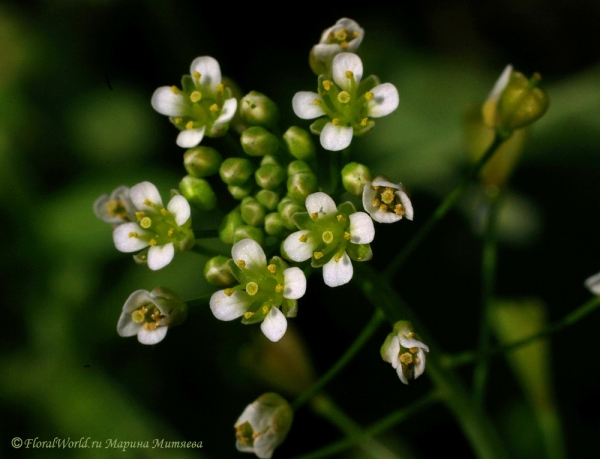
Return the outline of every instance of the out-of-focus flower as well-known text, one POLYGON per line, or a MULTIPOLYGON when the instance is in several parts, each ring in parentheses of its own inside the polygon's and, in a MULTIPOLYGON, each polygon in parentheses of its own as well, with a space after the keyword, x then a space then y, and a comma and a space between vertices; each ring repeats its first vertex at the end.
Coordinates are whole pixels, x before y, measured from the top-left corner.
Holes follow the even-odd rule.
POLYGON ((300 262, 312 258, 312 267, 323 267, 323 276, 325 284, 331 287, 339 286, 348 283, 352 277, 353 273, 351 258, 358 261, 367 261, 373 256, 369 243, 374 239, 374 226, 371 218, 365 212, 358 212, 350 201, 337 206, 331 197, 321 191, 307 196, 305 204, 308 212, 298 212, 291 218, 300 230, 289 235, 284 242, 283 247, 285 254, 293 261, 300 262))
POLYGON ((236 422, 234 426, 236 433, 236 448, 241 452, 255 453, 258 458, 267 459, 272 457, 274 449, 284 441, 291 427, 293 419, 293 411, 287 401, 277 393, 264 393, 252 403, 248 405, 236 422))
POLYGON ((297 267, 290 268, 280 257, 273 257, 267 266, 266 256, 261 246, 254 239, 243 239, 235 244, 232 248, 232 259, 229 263, 230 270, 240 285, 215 292, 210 299, 210 308, 217 319, 227 321, 236 319, 243 316, 242 323, 249 324, 261 322, 261 329, 267 338, 275 342, 279 340, 284 335, 287 328, 287 322, 286 317, 295 317, 297 310, 297 300, 304 295, 306 288, 306 279, 304 273, 297 267))
POLYGON ((324 31, 318 44, 313 47, 310 53, 309 62, 312 69, 317 75, 323 74, 327 74, 331 66, 332 61, 335 56, 343 52, 350 52, 355 53, 359 47, 364 37, 364 30, 354 20, 346 18, 342 18, 333 26, 324 31))
POLYGON ((414 214, 412 204, 401 183, 395 184, 391 182, 385 177, 381 175, 375 178, 372 182, 367 182, 364 187, 362 197, 363 207, 371 216, 376 221, 382 223, 393 223, 404 217, 411 221, 414 214))
POLYGON ((381 349, 381 355, 384 361, 389 362, 396 371, 400 379, 404 384, 408 384, 409 380, 418 378, 424 372, 426 361, 426 355, 429 351, 428 346, 421 342, 418 337, 413 331, 411 323, 407 321, 399 321, 394 325, 393 332, 388 335, 381 349))
POLYGON ((141 182, 130 189, 130 196, 136 210, 135 215, 136 222, 127 222, 116 227, 113 233, 113 238, 116 248, 122 252, 136 252, 149 247, 147 254, 143 253, 137 256, 138 261, 147 259, 148 267, 153 270, 158 270, 170 263, 176 250, 188 250, 193 246, 195 241, 191 226, 191 211, 188 201, 182 196, 176 193, 164 208, 161 197, 155 185, 149 182, 141 182))
POLYGON ((378 77, 372 76, 361 82, 363 74, 363 67, 361 59, 357 55, 350 53, 342 53, 335 56, 332 66, 332 81, 324 75, 320 75, 318 86, 319 93, 304 91, 299 92, 294 95, 292 103, 295 114, 302 119, 309 119, 320 118, 311 125, 311 131, 316 134, 320 134, 320 141, 323 148, 333 151, 341 150, 349 146, 354 135, 358 136, 366 134, 373 128, 375 123, 372 118, 382 117, 391 113, 396 109, 399 103, 399 96, 396 87, 390 83, 379 84, 378 77))
POLYGON ((190 68, 190 75, 185 75, 182 79, 182 89, 172 86, 164 86, 156 89, 151 100, 152 107, 158 112, 169 117, 172 123, 181 131, 177 138, 176 144, 184 148, 191 148, 197 146, 205 135, 209 137, 219 137, 224 135, 227 131, 231 120, 236 113, 237 101, 233 96, 229 87, 225 87, 222 83, 221 71, 218 62, 210 56, 200 56, 193 61, 190 68))
POLYGON ((590 277, 585 280, 585 285, 592 293, 596 295, 600 295, 600 273, 598 273, 590 277))
POLYGON ((137 335, 139 342, 143 344, 155 344, 159 342, 165 337, 168 327, 180 324, 185 320, 187 313, 187 304, 170 290, 164 287, 157 287, 150 292, 143 290, 137 290, 131 294, 125 303, 117 326, 117 330, 120 336, 127 337, 137 335))
POLYGON ((125 223, 134 219, 135 209, 129 194, 131 192, 127 186, 118 186, 110 195, 106 194, 99 197, 94 204, 94 211, 97 217, 108 223, 117 224, 125 223))

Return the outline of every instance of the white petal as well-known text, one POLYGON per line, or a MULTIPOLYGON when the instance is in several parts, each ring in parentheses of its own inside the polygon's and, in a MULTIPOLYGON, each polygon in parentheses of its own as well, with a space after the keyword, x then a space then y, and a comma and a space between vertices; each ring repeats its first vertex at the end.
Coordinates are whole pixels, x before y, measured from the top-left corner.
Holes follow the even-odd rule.
POLYGON ((421 342, 415 339, 411 339, 407 338, 402 335, 399 335, 399 341, 402 346, 407 349, 414 348, 418 348, 423 349, 428 352, 429 352, 429 350, 428 346, 421 342))
POLYGON ((305 242, 300 241, 300 236, 307 235, 311 232, 307 230, 302 230, 293 233, 288 236, 284 242, 283 248, 288 257, 295 262, 301 262, 307 260, 312 257, 314 251, 315 251, 317 244, 310 238, 305 242))
POLYGON ((498 99, 508 84, 509 82, 511 73, 513 69, 512 65, 507 65, 503 71, 499 78, 496 82, 493 88, 488 96, 488 99, 498 99))
POLYGON ((349 232, 351 237, 350 242, 357 244, 367 244, 373 241, 374 237, 374 228, 373 221, 369 215, 363 212, 355 212, 349 216, 350 221, 349 232))
POLYGON ((282 312, 276 307, 272 307, 270 311, 263 321, 261 325, 261 329, 267 338, 272 341, 275 342, 279 341, 285 333, 287 328, 287 320, 282 312))
POLYGON ((327 194, 323 192, 317 192, 311 194, 306 198, 305 205, 309 214, 317 213, 321 216, 337 213, 337 207, 335 203, 331 197, 327 194))
POLYGON ((332 69, 333 79, 336 84, 343 89, 348 91, 351 87, 351 79, 346 76, 346 72, 349 71, 353 72, 355 81, 358 84, 362 78, 363 72, 363 67, 361 59, 356 54, 350 53, 340 53, 333 58, 332 69))
POLYGON ((151 293, 146 290, 137 290, 130 295, 124 304, 123 308, 123 312, 130 314, 137 309, 141 307, 150 303, 154 303, 154 298, 151 293))
POLYGON ((426 360, 426 356, 425 352, 421 349, 419 349, 417 353, 417 358, 419 359, 418 363, 415 364, 414 369, 414 379, 418 378, 424 372, 426 360))
POLYGON ((336 263, 335 257, 323 266, 323 276, 325 284, 331 287, 341 286, 349 282, 353 275, 353 269, 351 260, 345 251, 343 255, 336 263))
POLYGON ((294 112, 300 119, 313 119, 325 115, 325 112, 319 103, 323 103, 322 98, 316 93, 308 91, 302 91, 296 93, 293 98, 292 103, 294 112), (321 101, 315 105, 315 100, 321 101))
POLYGON ((130 197, 135 206, 139 210, 148 210, 154 208, 145 204, 146 199, 147 200, 156 205, 162 206, 162 200, 159 192, 156 186, 148 181, 144 181, 132 187, 130 191, 130 197))
POLYGON ((414 212, 412 204, 410 199, 402 187, 402 188, 394 193, 399 197, 405 212, 404 217, 412 221, 414 216, 414 212))
POLYGON ((266 257, 264 251, 258 242, 252 239, 246 238, 236 243, 232 248, 232 257, 235 263, 238 263, 238 261, 243 260, 247 269, 252 269, 256 267, 266 267, 266 257))
POLYGON ((331 43, 331 44, 322 43, 316 45, 312 48, 314 56, 320 61, 325 62, 332 60, 335 55, 340 53, 344 51, 342 47, 338 44, 331 43))
POLYGON ((305 294, 306 288, 306 278, 303 271, 297 267, 287 268, 283 273, 284 277, 284 286, 283 297, 289 299, 296 299, 300 298, 305 294))
POLYGON ((211 95, 215 95, 217 91, 217 87, 221 82, 222 79, 220 67, 216 59, 209 56, 202 56, 195 59, 192 63, 190 69, 190 73, 193 77, 195 71, 200 72, 200 84, 203 89, 210 89, 211 95))
POLYGON ((173 117, 180 117, 187 116, 187 109, 186 102, 182 94, 175 94, 169 86, 164 86, 155 90, 152 97, 151 102, 152 107, 159 113, 165 115, 173 117))
POLYGON ((217 119, 215 120, 214 124, 223 124, 228 122, 232 119, 236 112, 237 106, 237 101, 234 97, 226 100, 223 104, 222 108, 221 113, 217 119))
POLYGON ((372 185, 375 186, 380 186, 389 187, 395 189, 400 189, 400 185, 390 182, 386 177, 382 175, 379 175, 373 179, 372 185))
POLYGON ((151 345, 156 344, 164 339, 167 333, 168 327, 164 326, 160 326, 154 330, 147 330, 142 327, 138 334, 138 341, 143 344, 151 345))
POLYGON ((183 148, 192 148, 198 145, 201 141, 203 139, 206 128, 206 126, 202 126, 204 127, 191 129, 186 129, 180 132, 176 140, 177 145, 183 148))
POLYGON ((120 317, 117 326, 117 330, 119 335, 123 337, 127 337, 137 335, 142 325, 133 321, 132 317, 130 313, 123 312, 120 317))
POLYGON ((390 83, 384 83, 377 86, 370 91, 373 95, 372 99, 368 101, 368 115, 375 118, 385 116, 394 111, 399 106, 399 95, 395 86, 390 83))
POLYGON ((251 304, 251 297, 244 291, 236 291, 231 295, 229 296, 224 293, 224 289, 216 292, 211 296, 210 303, 210 307, 213 314, 218 320, 228 321, 236 319, 243 315, 251 304))
POLYGON ((280 436, 276 433, 264 433, 258 436, 254 441, 254 452, 259 459, 270 459, 272 456, 275 448, 277 447, 281 440, 280 436))
POLYGON ((397 368, 399 362, 398 357, 400 350, 400 344, 397 336, 394 336, 386 350, 385 356, 384 360, 390 363, 393 368, 397 368))
POLYGON ((148 233, 140 227, 137 223, 130 222, 119 225, 113 232, 113 240, 118 251, 129 253, 140 250, 148 246, 148 242, 138 238, 129 236, 132 233, 136 233, 141 236, 148 233))
POLYGON ((158 270, 164 267, 169 264, 172 260, 174 256, 174 243, 170 243, 160 246, 157 245, 150 248, 148 252, 148 267, 152 270, 158 270))
POLYGON ((323 148, 330 151, 337 151, 342 150, 350 145, 353 135, 353 128, 351 127, 337 126, 330 122, 325 125, 320 136, 320 141, 323 148))
POLYGON ((172 197, 167 206, 167 210, 174 215, 177 225, 181 226, 188 221, 191 215, 191 209, 189 204, 187 200, 184 196, 180 195, 176 195, 172 197))
POLYGON ((597 295, 600 295, 600 273, 598 273, 593 276, 589 277, 585 282, 585 286, 593 293, 597 295))
POLYGON ((396 369, 397 371, 397 373, 401 381, 402 382, 407 385, 408 385, 408 381, 406 377, 403 373, 402 366, 403 365, 399 364, 396 369))

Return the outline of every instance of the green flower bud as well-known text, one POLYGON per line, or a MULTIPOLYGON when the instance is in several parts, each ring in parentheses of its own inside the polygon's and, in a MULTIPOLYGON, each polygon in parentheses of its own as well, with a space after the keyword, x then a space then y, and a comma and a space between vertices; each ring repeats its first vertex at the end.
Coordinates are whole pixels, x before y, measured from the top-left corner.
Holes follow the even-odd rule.
POLYGON ((289 177, 287 181, 287 188, 289 196, 296 201, 303 203, 308 195, 318 191, 318 181, 316 175, 311 172, 300 172, 289 177))
POLYGON ((242 219, 249 225, 253 226, 258 227, 263 225, 266 212, 266 208, 261 204, 253 197, 247 197, 242 200, 241 207, 240 205, 242 219))
POLYGON ((222 221, 218 231, 220 239, 227 244, 233 245, 234 241, 234 234, 237 228, 244 225, 239 207, 237 207, 224 217, 222 221))
POLYGON ((213 148, 204 146, 198 146, 187 150, 184 156, 184 165, 189 175, 200 178, 209 176, 217 173, 222 162, 222 157, 218 151, 213 148))
POLYGON ((310 167, 305 161, 300 160, 296 160, 291 162, 288 166, 287 171, 288 176, 291 176, 297 173, 302 172, 312 172, 311 168, 310 167))
POLYGON ((227 287, 236 283, 236 280, 229 266, 229 258, 221 255, 219 255, 210 259, 205 265, 204 270, 204 276, 208 282, 218 287, 227 287))
POLYGON ((356 196, 362 196, 364 186, 367 181, 372 181, 372 175, 369 168, 367 166, 354 162, 350 162, 341 171, 343 186, 348 192, 356 196))
POLYGON ((250 195, 254 187, 254 183, 249 181, 242 185, 229 185, 228 190, 234 199, 241 200, 246 197, 250 195))
POLYGON ((262 189, 256 194, 256 198, 259 203, 266 207, 267 210, 272 211, 276 209, 280 199, 278 193, 267 189, 262 189))
POLYGON ((272 236, 276 236, 280 234, 284 228, 284 224, 283 219, 278 212, 273 212, 266 215, 264 227, 267 234, 272 236))
POLYGON ((243 132, 240 141, 243 149, 249 156, 261 156, 274 154, 279 149, 279 142, 277 137, 262 127, 258 126, 253 126, 243 132))
POLYGON ((281 184, 285 177, 285 170, 278 165, 272 164, 267 164, 262 166, 257 169, 255 174, 256 182, 261 188, 268 189, 273 189, 281 184))
POLYGON ((265 155, 262 159, 260 163, 261 166, 270 165, 276 165, 280 167, 284 167, 282 163, 281 158, 275 155, 265 155))
POLYGON ((306 208, 302 205, 291 199, 290 197, 286 196, 280 202, 278 206, 278 211, 282 217, 283 223, 286 228, 290 230, 297 230, 296 224, 292 220, 292 216, 297 212, 306 212, 306 208))
POLYGON ((179 188, 183 196, 192 204, 202 211, 211 211, 217 206, 217 198, 210 184, 206 180, 188 175, 183 178, 179 184, 179 188))
POLYGON ((315 146, 313 142, 312 137, 308 131, 296 126, 292 126, 287 130, 283 136, 283 138, 291 155, 298 159, 305 160, 312 158, 315 154, 315 146))
POLYGON ((234 233, 233 238, 233 244, 234 244, 244 239, 249 238, 254 240, 260 244, 260 245, 264 245, 264 240, 265 238, 263 229, 247 225, 242 225, 237 228, 234 233))
POLYGON ((245 183, 254 171, 254 167, 250 160, 243 158, 227 158, 221 165, 219 171, 222 181, 229 185, 241 185, 245 183))
POLYGON ((241 117, 244 122, 251 126, 274 127, 279 119, 279 111, 278 106, 269 98, 260 92, 252 91, 241 99, 239 107, 239 112, 241 117))

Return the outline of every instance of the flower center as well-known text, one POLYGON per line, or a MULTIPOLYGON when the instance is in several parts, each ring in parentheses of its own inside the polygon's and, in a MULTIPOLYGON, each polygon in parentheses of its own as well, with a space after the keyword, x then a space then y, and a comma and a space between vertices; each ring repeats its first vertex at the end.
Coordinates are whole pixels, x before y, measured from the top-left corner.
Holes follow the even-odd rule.
POLYGON ((120 199, 113 199, 115 200, 110 200, 106 202, 106 209, 108 213, 111 217, 117 217, 125 219, 127 216, 127 214, 124 202, 120 199))
POLYGON ((162 314, 158 308, 153 304, 146 304, 132 312, 132 320, 136 323, 141 324, 145 330, 154 330, 158 327, 161 320, 166 316, 162 314))

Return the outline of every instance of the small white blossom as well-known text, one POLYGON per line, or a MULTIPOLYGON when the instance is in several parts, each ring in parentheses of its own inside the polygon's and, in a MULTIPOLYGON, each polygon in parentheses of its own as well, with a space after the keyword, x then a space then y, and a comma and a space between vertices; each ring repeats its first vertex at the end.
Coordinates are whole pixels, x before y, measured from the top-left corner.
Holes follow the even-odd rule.
POLYGON ((311 66, 317 74, 326 73, 334 57, 343 52, 356 52, 362 42, 364 35, 364 29, 360 27, 358 23, 351 19, 347 18, 343 18, 337 21, 335 25, 325 30, 322 34, 319 44, 313 46, 310 56, 311 66))
POLYGON ((364 209, 368 212, 375 221, 382 223, 392 223, 402 219, 404 217, 412 221, 414 214, 412 204, 401 183, 397 184, 392 183, 386 177, 379 175, 371 182, 366 182, 363 191, 362 200, 364 209))
POLYGON ((236 432, 236 447, 238 451, 243 452, 254 453, 259 459, 271 459, 274 449, 282 443, 290 430, 293 419, 293 411, 287 400, 275 393, 267 393, 262 395, 245 409, 234 425, 236 432))
POLYGON ((332 65, 332 81, 323 77, 319 78, 319 93, 304 91, 295 94, 292 101, 293 109, 296 115, 303 119, 311 119, 322 117, 311 125, 311 131, 320 134, 320 141, 323 148, 332 151, 341 150, 349 146, 354 135, 363 135, 371 130, 374 126, 373 118, 382 117, 391 113, 398 107, 399 97, 397 89, 390 83, 378 84, 377 77, 371 77, 361 84, 363 73, 363 67, 361 59, 357 55, 350 53, 342 53, 335 56, 332 65))
MULTIPOLYGON (((188 201, 182 196, 176 193, 164 208, 161 197, 155 185, 149 182, 142 182, 131 188, 130 193, 131 200, 136 210, 135 215, 136 222, 127 222, 116 227, 113 233, 113 238, 116 248, 122 252, 136 252, 149 247, 147 254, 148 267, 153 270, 161 269, 172 261, 176 250, 186 250, 192 247, 195 241, 193 233, 190 228, 191 224, 191 211, 188 201)), ((144 254, 137 258, 142 259, 147 258, 144 254)))
POLYGON ((381 348, 381 355, 384 361, 389 362, 396 371, 400 379, 404 384, 408 384, 409 380, 418 378, 425 371, 426 355, 429 351, 428 346, 421 342, 413 331, 410 322, 404 321, 399 321, 395 325, 392 333, 387 336, 386 340, 381 348))
POLYGON ((306 290, 306 279, 303 271, 296 267, 289 268, 285 262, 279 257, 273 257, 268 265, 265 253, 261 246, 255 241, 251 239, 243 239, 232 247, 232 261, 228 264, 234 276, 240 284, 235 287, 217 291, 212 296, 210 300, 210 308, 217 319, 227 321, 236 319, 243 316, 242 323, 249 324, 261 322, 261 329, 267 338, 274 342, 281 339, 287 328, 287 322, 286 317, 295 317, 297 310, 297 300, 303 296, 306 290))
POLYGON ((220 67, 216 60, 209 56, 200 56, 193 61, 190 68, 190 74, 183 77, 182 84, 183 90, 173 86, 164 86, 159 88, 154 92, 151 102, 153 108, 158 112, 169 117, 175 126, 181 131, 177 138, 177 145, 184 148, 191 148, 197 146, 205 135, 209 137, 218 137, 225 134, 231 120, 237 111, 237 100, 232 96, 230 88, 223 86, 220 67))
POLYGON ((129 192, 129 188, 125 186, 118 186, 110 195, 104 194, 97 199, 94 204, 94 211, 97 217, 108 223, 119 224, 130 221, 134 218, 135 208, 130 198, 129 192))
POLYGON ((161 341, 165 337, 168 327, 179 324, 185 320, 187 309, 186 303, 169 289, 162 287, 157 287, 150 292, 142 290, 134 291, 125 302, 117 327, 119 335, 125 337, 137 335, 139 342, 143 344, 155 344, 161 341))

